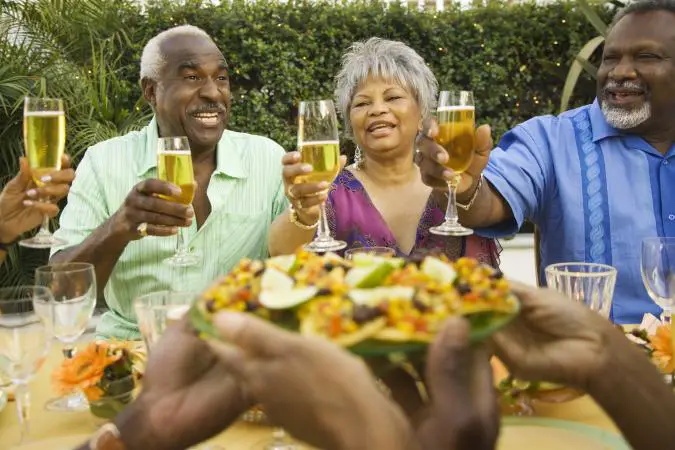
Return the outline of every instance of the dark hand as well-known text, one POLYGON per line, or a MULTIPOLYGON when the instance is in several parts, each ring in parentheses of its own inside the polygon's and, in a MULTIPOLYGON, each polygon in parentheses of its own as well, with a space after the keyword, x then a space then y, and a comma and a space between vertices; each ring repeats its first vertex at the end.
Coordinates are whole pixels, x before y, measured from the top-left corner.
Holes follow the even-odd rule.
POLYGON ((430 347, 427 359, 427 379, 432 397, 432 403, 428 418, 418 427, 417 434, 422 449, 469 450, 493 450, 499 433, 499 413, 488 354, 483 346, 472 346, 469 342, 469 325, 465 320, 458 318, 447 319, 441 332, 430 347))
MULTIPOLYGON (((453 175, 453 171, 443 165, 448 161, 448 152, 433 140, 438 133, 438 124, 433 120, 427 136, 421 136, 418 140, 417 145, 418 151, 416 161, 420 168, 423 182, 432 188, 447 190, 447 184, 453 175)), ((457 194, 460 195, 468 191, 477 184, 481 174, 488 163, 489 155, 493 147, 493 141, 491 137, 491 129, 489 125, 483 125, 477 128, 475 142, 476 147, 472 162, 469 168, 461 175, 461 179, 457 189, 457 194)))
POLYGON ((179 197, 181 192, 180 188, 170 183, 156 179, 148 179, 137 184, 128 195, 122 207, 115 213, 113 225, 114 232, 124 236, 127 240, 134 240, 142 238, 137 229, 141 223, 148 223, 147 234, 155 236, 168 236, 176 234, 179 227, 188 227, 193 221, 194 211, 191 205, 186 205, 170 201, 159 197, 161 195, 169 197, 179 197))
MULTIPOLYGON (((319 215, 319 206, 327 200, 330 183, 325 182, 317 183, 301 182, 302 176, 306 176, 312 172, 312 165, 301 163, 300 153, 296 151, 286 153, 282 159, 283 171, 283 177, 286 195, 289 201, 293 206, 301 222, 307 225, 311 225, 317 222, 319 215)), ((342 168, 346 161, 344 155, 339 162, 342 168)))
POLYGON ((273 423, 311 445, 326 449, 361 448, 406 448, 402 446, 386 446, 379 438, 391 439, 398 444, 409 445, 410 433, 409 426, 401 411, 381 393, 373 378, 362 361, 329 342, 318 338, 309 338, 285 331, 252 316, 233 313, 221 313, 214 322, 223 338, 233 345, 213 341, 212 346, 251 397, 260 403, 273 423))
POLYGON ((521 310, 519 316, 506 328, 493 336, 497 356, 503 361, 514 376, 525 381, 547 381, 585 389, 590 381, 604 366, 606 355, 606 347, 607 333, 612 327, 608 321, 581 304, 575 302, 552 290, 534 288, 512 282, 512 289, 521 301, 521 310))
POLYGON ((196 335, 185 318, 181 322, 168 327, 163 337, 152 349, 143 380, 143 388, 139 397, 116 421, 122 437, 129 450, 156 448, 166 450, 183 450, 223 431, 251 406, 244 398, 226 366, 214 354, 206 343, 196 335))
POLYGON ((8 182, 0 194, 0 243, 6 243, 14 241, 18 236, 25 232, 37 227, 42 223, 44 216, 53 217, 58 214, 59 209, 56 203, 68 194, 71 183, 75 176, 74 172, 70 167, 70 158, 64 154, 62 161, 62 169, 49 174, 49 180, 45 182, 44 186, 38 188, 32 178, 32 172, 26 158, 20 158, 20 171, 18 175, 8 182), (41 199, 49 199, 49 202, 41 201, 41 199))

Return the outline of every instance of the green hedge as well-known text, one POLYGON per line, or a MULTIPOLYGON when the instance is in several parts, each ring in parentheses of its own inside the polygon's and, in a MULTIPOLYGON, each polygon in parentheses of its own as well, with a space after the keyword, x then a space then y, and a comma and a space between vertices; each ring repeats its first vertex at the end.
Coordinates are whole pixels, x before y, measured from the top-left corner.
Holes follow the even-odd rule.
MULTIPOLYGON (((144 125, 150 111, 141 99, 138 79, 140 54, 147 40, 165 28, 187 23, 202 27, 216 40, 230 64, 233 94, 232 129, 270 136, 290 151, 295 145, 297 107, 299 100, 332 97, 334 77, 345 49, 354 41, 376 36, 404 41, 421 54, 437 76, 442 89, 461 88, 474 90, 479 121, 493 125, 495 138, 514 125, 536 115, 556 112, 566 72, 577 50, 597 33, 572 3, 506 5, 496 2, 470 11, 420 12, 394 4, 388 8, 377 2, 336 4, 324 2, 295 1, 285 4, 258 1, 254 3, 237 1, 214 5, 207 1, 189 0, 182 2, 167 0, 149 2, 144 10, 133 0, 0 0, 0 32, 5 33, 4 23, 7 18, 31 36, 30 44, 0 40, 0 136, 3 140, 3 150, 0 154, 0 181, 16 173, 16 159, 21 150, 21 96, 36 89, 35 77, 45 77, 48 95, 65 97, 68 110, 68 151, 77 161, 90 144, 144 125)), ((47 255, 16 248, 11 254, 10 262, 0 269, 0 284, 31 281, 33 266, 44 262, 47 255)), ((572 103, 581 104, 592 101, 595 83, 584 78, 572 103)), ((608 10, 597 7, 604 18, 609 19, 608 10)), ((345 151, 350 154, 351 144, 344 140, 345 151)))

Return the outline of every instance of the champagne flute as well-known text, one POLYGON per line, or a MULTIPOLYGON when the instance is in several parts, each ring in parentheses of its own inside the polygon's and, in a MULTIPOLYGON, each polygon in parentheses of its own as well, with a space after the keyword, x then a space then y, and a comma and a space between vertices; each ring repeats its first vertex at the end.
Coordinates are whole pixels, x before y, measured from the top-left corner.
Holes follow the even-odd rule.
MULTIPOLYGON (((184 136, 178 137, 165 137, 159 138, 157 147, 158 171, 158 178, 178 186, 182 191, 180 196, 159 196, 166 200, 187 205, 192 203, 195 191, 195 183, 190 148, 188 138, 184 136)), ((199 257, 188 249, 186 244, 185 227, 180 227, 177 237, 176 251, 173 256, 164 260, 167 264, 178 267, 196 266, 200 261, 199 257)))
POLYGON ((671 325, 671 334, 673 342, 673 348, 675 348, 675 336, 672 323, 672 311, 675 300, 675 237, 653 237, 642 240, 641 263, 641 272, 643 283, 649 295, 656 304, 661 307, 663 311, 661 317, 662 323, 671 325))
MULTIPOLYGON (((74 343, 78 340, 85 331, 94 311, 97 295, 97 287, 94 266, 88 263, 65 263, 36 268, 35 284, 48 288, 53 295, 47 299, 40 299, 35 301, 35 310, 45 318, 43 311, 51 314, 51 332, 54 337, 63 344, 62 354, 66 358, 72 358, 75 353, 74 343)), ((78 392, 69 395, 49 400, 45 406, 48 411, 84 411, 88 409, 88 402, 82 392, 78 392)))
POLYGON ((429 229, 432 234, 447 236, 465 236, 473 234, 473 230, 462 226, 459 222, 457 211, 456 190, 461 179, 461 175, 471 164, 475 146, 475 108, 473 95, 472 91, 441 91, 439 98, 436 118, 438 122, 439 132, 435 141, 448 152, 448 161, 445 166, 454 172, 453 178, 448 182, 449 196, 444 222, 438 226, 429 229))
MULTIPOLYGON (((24 103, 23 137, 26 154, 35 184, 39 187, 44 186, 42 178, 50 173, 61 169, 62 157, 64 153, 66 133, 66 124, 63 101, 55 98, 40 98, 26 97, 24 103)), ((42 226, 34 237, 18 242, 22 246, 32 248, 48 248, 68 244, 64 241, 56 238, 49 232, 49 217, 44 215, 42 226)), ((42 201, 49 201, 49 198, 43 198, 42 201)))
POLYGON ((51 292, 47 288, 39 286, 19 286, 0 289, 0 370, 8 376, 15 388, 14 393, 20 428, 20 442, 25 443, 29 435, 30 407, 30 394, 28 385, 46 359, 51 341, 48 321, 51 316, 49 312, 44 316, 38 313, 35 302, 43 302, 47 305, 51 305, 51 292))
MULTIPOLYGON (((301 162, 312 166, 313 170, 309 174, 297 177, 295 183, 318 183, 324 181, 332 184, 340 169, 340 153, 337 120, 333 100, 321 100, 317 101, 302 101, 299 108, 298 147, 301 157, 301 162)), ((346 242, 333 239, 331 235, 326 215, 325 202, 320 207, 320 213, 317 234, 312 242, 304 246, 305 250, 320 253, 340 250, 346 247, 346 242)))

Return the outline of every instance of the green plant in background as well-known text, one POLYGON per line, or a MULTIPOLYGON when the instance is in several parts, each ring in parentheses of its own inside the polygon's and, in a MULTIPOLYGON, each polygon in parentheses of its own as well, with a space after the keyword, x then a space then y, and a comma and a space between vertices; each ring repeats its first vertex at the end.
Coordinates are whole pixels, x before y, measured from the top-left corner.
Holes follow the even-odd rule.
MULTIPOLYGON (((422 55, 437 76, 442 89, 469 88, 475 92, 479 122, 492 124, 495 140, 509 128, 536 115, 557 113, 563 82, 577 51, 598 32, 575 4, 563 1, 539 6, 533 3, 509 5, 499 0, 491 0, 476 9, 464 11, 454 8, 439 13, 421 12, 395 4, 388 6, 371 0, 345 3, 292 0, 288 2, 229 0, 219 4, 198 0, 150 0, 143 9, 135 0, 0 0, 0 37, 0 63, 0 179, 3 183, 16 173, 18 157, 23 153, 21 141, 22 97, 29 93, 35 94, 43 79, 47 95, 65 98, 68 130, 66 150, 76 163, 89 145, 146 125, 151 111, 142 99, 138 81, 140 53, 147 40, 166 28, 187 23, 201 27, 214 38, 229 62, 233 98, 230 129, 269 136, 288 150, 295 148, 297 106, 300 100, 331 97, 342 54, 352 42, 375 36, 400 40, 412 46, 422 55)), ((0 268, 0 285, 31 283, 35 266, 47 262, 47 253, 13 247, 8 262, 0 268)), ((569 104, 587 104, 595 93, 580 82, 569 104)), ((590 5, 602 18, 608 14, 604 6, 590 5)), ((342 138, 344 153, 350 153, 352 143, 342 138)))
MULTIPOLYGON (((566 78, 561 97, 560 112, 563 112, 567 110, 575 88, 579 80, 581 75, 584 71, 594 79, 596 79, 598 68, 591 62, 592 58, 596 52, 604 43, 608 30, 608 26, 598 13, 596 8, 592 7, 586 0, 577 0, 578 6, 588 21, 600 35, 593 38, 586 43, 575 57, 566 78)), ((620 8, 626 5, 622 2, 616 0, 611 2, 615 6, 620 8)))

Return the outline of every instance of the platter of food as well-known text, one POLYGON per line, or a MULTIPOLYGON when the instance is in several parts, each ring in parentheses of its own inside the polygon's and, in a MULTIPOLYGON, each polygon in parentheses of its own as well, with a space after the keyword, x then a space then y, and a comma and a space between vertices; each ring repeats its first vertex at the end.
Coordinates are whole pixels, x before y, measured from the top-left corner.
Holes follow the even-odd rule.
POLYGON ((469 258, 462 258, 452 262, 441 256, 429 256, 413 261, 387 256, 358 254, 348 261, 333 253, 321 255, 300 251, 295 254, 271 258, 265 261, 244 259, 226 275, 217 280, 197 298, 188 313, 194 327, 206 336, 217 336, 211 321, 217 313, 224 310, 250 313, 285 328, 305 335, 325 338, 360 355, 382 355, 397 352, 407 353, 424 350, 440 330, 444 321, 451 316, 464 316, 471 324, 471 340, 481 340, 505 325, 518 313, 519 303, 511 291, 508 282, 499 271, 469 258))

